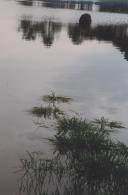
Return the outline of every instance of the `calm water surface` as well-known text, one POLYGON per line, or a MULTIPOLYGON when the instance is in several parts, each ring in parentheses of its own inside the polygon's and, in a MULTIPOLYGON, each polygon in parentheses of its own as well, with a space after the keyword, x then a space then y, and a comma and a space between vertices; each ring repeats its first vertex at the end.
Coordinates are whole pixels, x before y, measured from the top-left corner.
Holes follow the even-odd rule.
MULTIPOLYGON (((41 105, 41 95, 54 91, 58 94, 67 95, 75 100, 67 107, 72 111, 78 112, 82 115, 84 114, 87 118, 92 118, 104 116, 113 120, 117 120, 122 121, 127 127, 128 123, 128 32, 128 18, 127 14, 100 13, 95 11, 90 12, 92 19, 92 25, 87 29, 81 30, 78 24, 79 18, 85 11, 66 9, 55 9, 47 7, 43 7, 41 3, 36 2, 34 6, 27 6, 21 2, 0 0, 0 89, 1 93, 0 98, 0 194, 7 195, 15 195, 15 189, 16 177, 14 173, 18 163, 18 159, 28 151, 42 150, 46 155, 50 155, 49 146, 41 141, 41 137, 48 137, 54 133, 51 129, 36 128, 32 116, 28 115, 27 111, 33 107, 41 105)), ((116 135, 127 144, 128 142, 128 134, 126 130, 116 135)))

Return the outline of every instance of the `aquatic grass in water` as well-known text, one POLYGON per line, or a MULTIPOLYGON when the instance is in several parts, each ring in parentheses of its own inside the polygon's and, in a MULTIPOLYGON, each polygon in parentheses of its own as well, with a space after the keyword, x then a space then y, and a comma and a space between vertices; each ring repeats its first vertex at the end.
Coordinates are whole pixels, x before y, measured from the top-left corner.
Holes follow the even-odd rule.
POLYGON ((102 116, 100 119, 90 120, 84 119, 77 116, 70 117, 56 106, 57 103, 67 103, 70 98, 61 98, 53 93, 50 95, 43 96, 43 101, 47 102, 49 106, 43 107, 35 107, 31 110, 31 114, 46 119, 55 119, 51 122, 57 121, 54 123, 55 135, 47 140, 53 149, 53 153, 52 157, 48 159, 44 158, 41 154, 36 152, 32 153, 28 153, 27 157, 22 159, 21 160, 20 172, 23 176, 20 181, 19 186, 19 190, 27 195, 86 195, 127 195, 128 189, 128 147, 124 144, 111 138, 111 133, 118 129, 124 128, 120 122, 114 121, 110 121, 102 116))
POLYGON ((56 119, 64 115, 64 111, 59 108, 56 104, 61 103, 67 103, 71 101, 72 99, 68 97, 62 96, 56 96, 54 92, 52 92, 51 95, 44 95, 42 99, 46 103, 48 104, 45 106, 41 106, 43 105, 34 107, 29 111, 29 114, 33 114, 32 115, 37 117, 38 118, 42 118, 46 120, 47 119, 56 119))
POLYGON ((95 120, 93 122, 86 119, 84 120, 80 118, 74 117, 70 117, 65 116, 63 117, 57 118, 56 134, 53 138, 49 139, 49 143, 53 146, 53 157, 50 159, 43 159, 43 157, 38 154, 34 153, 29 153, 27 158, 21 159, 21 171, 24 176, 20 183, 20 191, 24 191, 28 194, 40 195, 44 194, 51 195, 49 194, 56 195, 86 195, 112 195, 126 195, 128 190, 128 147, 124 144, 114 140, 111 137, 111 128, 117 127, 119 128, 118 123, 114 122, 112 127, 109 125, 111 122, 103 118, 95 120))
POLYGON ((53 104, 54 105, 56 103, 67 103, 73 100, 72 99, 72 98, 67 97, 63 96, 55 96, 57 95, 53 92, 49 95, 44 95, 42 98, 43 101, 49 103, 49 104, 53 104))
POLYGON ((125 127, 121 125, 123 124, 122 123, 117 121, 109 121, 109 120, 104 118, 104 117, 99 118, 101 119, 95 119, 93 122, 100 125, 102 130, 103 128, 107 127, 111 129, 116 128, 118 129, 119 127, 120 129, 125 127))
MULTIPOLYGON (((107 147, 110 147, 110 144, 113 145, 113 143, 111 139, 110 138, 110 133, 116 130, 117 126, 112 130, 108 125, 110 122, 109 123, 107 119, 107 126, 106 124, 103 125, 95 124, 95 120, 94 122, 75 117, 70 118, 66 117, 62 117, 64 118, 59 118, 57 122, 57 131, 55 137, 51 139, 50 140, 55 147, 55 150, 61 149, 62 152, 63 150, 63 149, 67 151, 74 149, 75 146, 77 151, 80 150, 80 151, 85 150, 91 150, 95 149, 96 150, 94 151, 99 150, 99 152, 104 149, 107 149, 107 147)), ((104 119, 102 118, 98 120, 100 121, 104 119)))
POLYGON ((43 116, 45 118, 50 116, 52 111, 52 108, 50 107, 44 107, 40 106, 42 107, 33 107, 33 108, 30 112, 31 114, 37 116, 38 117, 42 117, 43 116))
POLYGON ((63 111, 62 111, 57 107, 53 107, 55 108, 48 106, 49 107, 45 107, 39 106, 41 107, 33 107, 31 111, 30 110, 30 114, 32 114, 32 115, 40 118, 43 117, 44 119, 57 118, 58 118, 59 115, 63 115, 63 111))

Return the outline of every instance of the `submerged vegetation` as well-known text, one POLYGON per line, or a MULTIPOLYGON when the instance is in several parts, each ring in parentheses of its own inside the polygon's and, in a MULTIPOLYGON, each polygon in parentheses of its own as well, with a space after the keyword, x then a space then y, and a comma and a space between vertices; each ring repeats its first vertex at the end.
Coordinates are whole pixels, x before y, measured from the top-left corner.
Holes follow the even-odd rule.
POLYGON ((70 117, 65 114, 60 116, 56 118, 55 135, 51 138, 48 139, 48 141, 51 145, 53 149, 53 153, 52 157, 48 159, 43 158, 42 154, 37 152, 32 153, 28 153, 28 157, 21 159, 21 164, 20 169, 22 177, 19 184, 19 188, 21 195, 23 191, 26 195, 32 194, 31 195, 80 195, 126 195, 128 191, 128 147, 124 144, 112 138, 111 133, 115 131, 118 127, 119 129, 124 128, 122 124, 115 121, 111 121, 107 120, 103 117, 99 119, 92 121, 74 116, 75 117, 70 117))

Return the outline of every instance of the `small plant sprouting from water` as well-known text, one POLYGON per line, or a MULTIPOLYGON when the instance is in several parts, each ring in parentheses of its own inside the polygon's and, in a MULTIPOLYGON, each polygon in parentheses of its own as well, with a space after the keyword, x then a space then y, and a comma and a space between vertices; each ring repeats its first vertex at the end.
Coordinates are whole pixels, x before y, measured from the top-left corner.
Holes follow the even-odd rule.
POLYGON ((38 116, 36 117, 41 118, 43 117, 45 119, 53 119, 51 118, 55 119, 58 118, 58 117, 63 115, 64 113, 57 105, 57 104, 68 103, 72 100, 71 98, 63 96, 55 96, 57 95, 53 92, 49 95, 44 95, 42 98, 42 100, 46 103, 48 104, 45 106, 33 107, 31 111, 29 112, 34 116, 38 116))
POLYGON ((72 98, 67 97, 63 96, 58 96, 53 92, 52 91, 50 95, 44 95, 42 98, 43 101, 49 103, 51 106, 51 103, 54 107, 56 103, 68 103, 73 100, 72 99, 72 98))
POLYGON ((39 106, 41 107, 33 107, 32 111, 31 109, 31 114, 40 118, 43 117, 45 119, 50 119, 51 117, 56 118, 59 116, 57 115, 63 115, 63 111, 62 111, 57 107, 53 107, 55 108, 48 106, 49 107, 45 107, 39 106))
POLYGON ((125 127, 121 125, 123 124, 122 123, 117 121, 111 121, 111 122, 107 119, 106 119, 103 117, 99 118, 101 119, 96 119, 92 122, 99 124, 101 126, 101 130, 102 129, 106 126, 110 128, 111 129, 116 128, 120 128, 120 129, 125 127))

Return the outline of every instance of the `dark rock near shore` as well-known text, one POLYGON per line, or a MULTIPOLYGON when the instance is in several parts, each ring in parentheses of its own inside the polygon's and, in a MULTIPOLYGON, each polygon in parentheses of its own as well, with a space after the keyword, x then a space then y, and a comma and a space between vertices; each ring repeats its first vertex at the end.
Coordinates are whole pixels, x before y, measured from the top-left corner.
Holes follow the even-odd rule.
POLYGON ((84 14, 82 15, 81 16, 79 20, 80 27, 81 26, 87 26, 91 25, 91 20, 92 22, 91 17, 89 14, 84 14))

